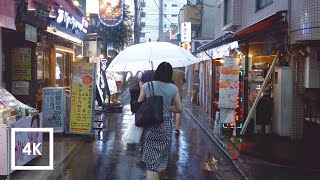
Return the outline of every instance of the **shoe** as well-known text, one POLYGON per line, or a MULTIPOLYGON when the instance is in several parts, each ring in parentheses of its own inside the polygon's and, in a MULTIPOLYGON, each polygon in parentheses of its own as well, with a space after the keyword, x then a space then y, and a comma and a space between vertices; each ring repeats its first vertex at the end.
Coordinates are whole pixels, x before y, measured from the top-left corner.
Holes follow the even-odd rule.
POLYGON ((175 134, 178 135, 180 134, 180 131, 179 130, 175 130, 175 134))

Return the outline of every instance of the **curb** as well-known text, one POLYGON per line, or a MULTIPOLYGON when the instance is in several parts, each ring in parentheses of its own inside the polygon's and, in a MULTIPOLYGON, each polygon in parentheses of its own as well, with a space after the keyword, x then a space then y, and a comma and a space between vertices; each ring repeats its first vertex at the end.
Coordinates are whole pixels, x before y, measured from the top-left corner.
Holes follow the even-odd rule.
POLYGON ((244 169, 242 163, 236 158, 234 158, 220 145, 224 143, 217 137, 213 137, 207 130, 199 121, 190 111, 190 110, 185 107, 184 108, 186 111, 197 123, 204 131, 212 142, 214 142, 219 149, 229 158, 229 160, 235 168, 241 175, 245 180, 249 180, 247 173, 242 169, 244 169))

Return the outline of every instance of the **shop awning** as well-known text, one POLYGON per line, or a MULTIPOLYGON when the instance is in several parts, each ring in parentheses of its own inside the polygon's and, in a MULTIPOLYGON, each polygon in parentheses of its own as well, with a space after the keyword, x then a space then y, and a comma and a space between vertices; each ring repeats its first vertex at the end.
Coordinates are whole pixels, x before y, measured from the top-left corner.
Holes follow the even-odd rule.
POLYGON ((224 41, 232 36, 233 34, 229 32, 224 35, 216 39, 215 39, 208 43, 204 45, 199 47, 193 54, 198 54, 196 53, 202 52, 207 50, 212 49, 216 47, 220 46, 228 42, 224 41))
POLYGON ((261 20, 254 24, 240 30, 235 33, 235 38, 237 39, 244 38, 248 36, 252 36, 252 33, 259 33, 268 32, 272 32, 278 29, 280 29, 287 25, 286 18, 285 20, 287 11, 279 11, 274 14, 268 17, 261 20))
POLYGON ((0 27, 3 27, 11 29, 16 30, 15 21, 14 0, 0 0, 0 27))
POLYGON ((274 14, 255 23, 234 33, 229 32, 222 36, 198 48, 193 54, 195 54, 206 51, 231 42, 233 41, 237 41, 243 39, 247 39, 253 37, 253 34, 262 34, 266 32, 273 32, 277 30, 282 29, 287 26, 287 24, 286 19, 285 21, 287 11, 279 11, 274 14))

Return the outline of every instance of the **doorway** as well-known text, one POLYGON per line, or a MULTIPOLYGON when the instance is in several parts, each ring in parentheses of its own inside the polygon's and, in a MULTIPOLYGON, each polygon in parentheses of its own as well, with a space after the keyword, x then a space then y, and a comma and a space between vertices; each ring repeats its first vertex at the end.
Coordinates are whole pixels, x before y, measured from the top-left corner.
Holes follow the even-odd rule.
POLYGON ((56 60, 55 67, 55 86, 58 87, 65 87, 70 86, 71 78, 71 70, 72 54, 71 54, 67 52, 60 51, 56 51, 55 56, 56 60))

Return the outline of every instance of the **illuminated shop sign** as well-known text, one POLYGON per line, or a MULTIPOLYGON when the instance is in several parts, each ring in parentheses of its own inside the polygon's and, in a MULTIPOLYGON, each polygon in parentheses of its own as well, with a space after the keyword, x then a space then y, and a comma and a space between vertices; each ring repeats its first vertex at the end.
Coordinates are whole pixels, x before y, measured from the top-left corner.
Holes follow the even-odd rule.
POLYGON ((99 0, 99 16, 100 20, 104 25, 109 26, 115 26, 122 22, 123 18, 123 0, 99 0))
POLYGON ((84 24, 84 20, 81 22, 80 22, 74 17, 70 15, 71 14, 61 9, 58 9, 57 12, 58 12, 58 16, 56 20, 56 22, 60 24, 66 28, 72 29, 72 30, 76 31, 80 31, 84 33, 87 33, 87 28, 86 30, 84 24))

